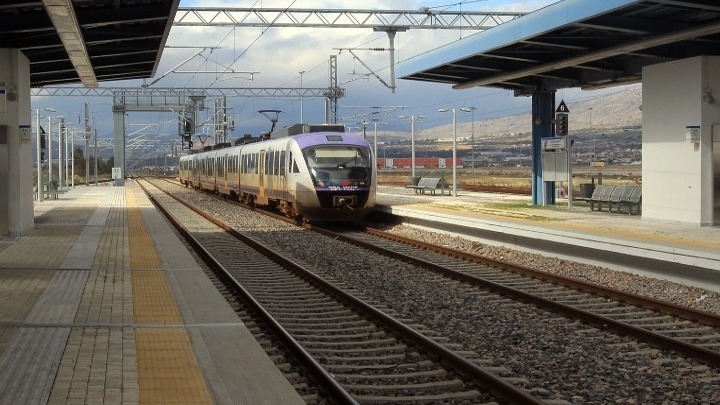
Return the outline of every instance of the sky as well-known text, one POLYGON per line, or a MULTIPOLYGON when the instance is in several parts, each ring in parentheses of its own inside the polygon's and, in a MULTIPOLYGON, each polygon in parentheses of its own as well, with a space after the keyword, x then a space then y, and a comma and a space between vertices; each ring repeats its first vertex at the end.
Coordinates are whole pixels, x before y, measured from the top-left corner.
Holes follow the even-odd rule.
MULTIPOLYGON (((436 111, 441 108, 476 107, 473 116, 476 120, 525 113, 531 109, 529 97, 514 97, 512 92, 494 88, 452 89, 450 85, 426 83, 397 79, 394 93, 370 73, 363 63, 386 82, 390 84, 390 53, 361 50, 354 51, 361 61, 355 60, 347 49, 389 47, 387 34, 364 29, 291 28, 172 27, 155 76, 149 83, 164 75, 189 58, 178 70, 195 73, 169 73, 151 86, 156 88, 255 87, 300 87, 301 74, 303 87, 329 87, 329 56, 337 55, 338 84, 346 90, 346 96, 339 100, 338 121, 352 127, 376 107, 391 111, 384 113, 378 131, 410 131, 410 123, 398 116, 425 116, 424 121, 416 123, 416 129, 448 124, 452 117, 436 111), (228 68, 238 72, 257 72, 252 75, 224 73, 228 68), (192 58, 202 47, 207 49, 192 58)), ((181 0, 180 7, 253 7, 278 8, 412 10, 427 6, 436 10, 469 11, 515 11, 530 12, 551 4, 557 0, 495 0, 452 2, 445 1, 375 0, 346 0, 341 2, 322 0, 248 0, 219 1, 181 0)), ((270 128, 270 121, 257 111, 264 109, 282 110, 278 123, 280 127, 300 122, 301 100, 297 98, 258 99, 234 97, 228 99, 229 113, 234 118, 236 129, 231 135, 232 140, 247 133, 255 135, 270 128)), ((111 97, 33 97, 32 109, 51 107, 73 124, 82 120, 85 102, 89 102, 99 137, 112 138, 111 97)), ((438 30, 409 30, 396 36, 396 61, 401 61, 472 34, 472 31, 438 30)), ((177 124, 173 113, 131 114, 126 117, 126 131, 129 139, 136 136, 177 135, 177 124)), ((325 115, 325 99, 307 98, 302 101, 303 121, 310 123, 323 123, 325 115)), ((577 90, 558 91, 558 99, 569 101, 593 96, 588 92, 577 90)), ((100 83, 106 87, 140 87, 142 80, 100 83)), ((457 117, 459 122, 471 120, 469 114, 462 114, 457 117)), ((204 105, 212 107, 213 101, 209 98, 204 105)))

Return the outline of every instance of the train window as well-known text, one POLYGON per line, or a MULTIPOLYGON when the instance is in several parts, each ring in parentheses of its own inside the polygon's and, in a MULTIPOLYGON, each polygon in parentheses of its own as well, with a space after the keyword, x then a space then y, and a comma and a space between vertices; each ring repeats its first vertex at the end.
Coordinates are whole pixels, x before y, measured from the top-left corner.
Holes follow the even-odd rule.
POLYGON ((266 158, 264 172, 267 176, 273 174, 274 158, 274 152, 271 150, 266 153, 266 158))
POLYGON ((304 153, 309 167, 335 168, 342 169, 348 167, 370 167, 370 152, 368 148, 335 146, 329 146, 327 147, 316 147, 305 150, 304 153))
POLYGON ((279 170, 280 170, 279 174, 281 175, 285 175, 286 159, 286 153, 287 152, 283 151, 280 153, 280 157, 279 170))
POLYGON ((279 151, 275 151, 274 153, 273 162, 273 175, 277 175, 279 174, 280 156, 279 151))

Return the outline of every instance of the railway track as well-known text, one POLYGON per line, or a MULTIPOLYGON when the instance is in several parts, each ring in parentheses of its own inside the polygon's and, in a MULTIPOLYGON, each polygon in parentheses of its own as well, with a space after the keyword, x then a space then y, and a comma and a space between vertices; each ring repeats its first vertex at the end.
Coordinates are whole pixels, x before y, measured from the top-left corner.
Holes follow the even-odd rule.
POLYGON ((528 302, 555 312, 562 313, 598 327, 640 339, 664 349, 675 350, 709 365, 720 366, 720 317, 715 315, 604 287, 501 262, 443 247, 417 241, 370 228, 363 231, 336 232, 326 229, 315 227, 317 231, 367 249, 432 270, 442 275, 528 302))
POLYGON ((272 324, 276 334, 292 348, 335 401, 346 403, 462 403, 508 402, 537 403, 541 401, 446 347, 327 281, 317 276, 302 263, 293 262, 248 236, 236 231, 216 220, 212 220, 213 226, 228 232, 216 232, 209 224, 210 216, 194 213, 157 189, 144 187, 154 202, 182 228, 181 232, 203 251, 202 255, 214 263, 234 289, 272 324))
MULTIPOLYGON (((459 252, 402 243, 356 232, 314 237, 295 230, 278 232, 264 242, 279 252, 291 245, 311 245, 306 239, 316 239, 312 245, 333 245, 342 254, 335 258, 319 258, 308 252, 311 248, 299 248, 294 260, 313 262, 314 272, 352 288, 354 294, 395 310, 398 318, 408 318, 414 328, 481 364, 488 370, 494 370, 542 400, 581 403, 588 397, 601 397, 601 401, 622 401, 625 397, 640 398, 640 402, 666 399, 678 389, 667 388, 656 381, 673 378, 670 373, 681 371, 677 387, 686 384, 708 403, 720 398, 712 385, 720 382, 713 370, 717 363, 717 320, 712 315, 666 307, 662 303, 631 296, 618 297, 617 292, 596 290, 595 286, 576 285, 574 281, 554 279, 545 274, 534 274, 531 269, 516 268, 509 272, 505 263, 490 262, 459 252), (393 276, 390 271, 374 276, 357 276, 369 273, 368 266, 402 267, 412 263, 410 273, 400 276, 398 283, 417 278, 430 292, 386 292, 393 276), (347 246, 364 244, 346 239, 370 239, 375 251, 382 256, 366 266, 338 264, 343 256, 365 255, 347 246), (599 384, 582 381, 598 379, 597 374, 626 374, 633 366, 638 369, 630 379, 626 376, 609 377, 633 386, 624 391, 609 383, 603 392, 599 384), (561 342, 559 349, 551 348, 543 331, 517 331, 526 328, 538 328, 550 325, 571 336, 550 338, 561 342), (495 318, 507 312, 521 314, 524 318, 510 317, 521 324, 504 336, 506 323, 495 323, 495 318), (575 363, 590 362, 592 367, 605 367, 594 358, 608 357, 611 369, 598 369, 588 377, 584 369, 574 371, 575 363), (660 386, 658 395, 645 394, 632 380, 638 376, 660 386), (607 338, 606 329, 623 336, 640 333, 639 341, 649 343, 661 350, 620 337, 607 338), (531 346, 539 346, 542 353, 537 360, 530 358, 514 361, 511 356, 538 355, 531 346), (490 336, 499 335, 500 344, 493 346, 474 336, 490 336), (690 356, 712 367, 700 367, 695 360, 686 361, 683 356, 690 356), (648 377, 641 374, 653 369, 664 375, 648 377), (545 308, 543 312, 525 308, 523 303, 532 303, 531 307, 545 308), (480 319, 482 326, 468 325, 470 318, 480 319), (569 349, 576 340, 587 346, 569 349), (557 371, 544 369, 548 363, 556 365, 557 371), (558 361, 553 350, 566 353, 558 361), (680 337, 668 345, 668 337, 680 337), (517 337, 523 333, 530 334, 531 338, 517 337), (629 307, 618 302, 634 302, 629 307), (439 334, 425 329, 443 330, 439 334), (595 346, 603 349, 593 354, 595 346), (485 309, 491 313, 480 316, 485 309), (627 363, 641 363, 636 367, 627 363), (587 322, 597 327, 588 328, 587 322), (563 313, 560 320, 556 313, 563 313)), ((684 398, 695 398, 690 394, 682 394, 684 398)), ((257 232, 261 237, 268 232, 257 232)))

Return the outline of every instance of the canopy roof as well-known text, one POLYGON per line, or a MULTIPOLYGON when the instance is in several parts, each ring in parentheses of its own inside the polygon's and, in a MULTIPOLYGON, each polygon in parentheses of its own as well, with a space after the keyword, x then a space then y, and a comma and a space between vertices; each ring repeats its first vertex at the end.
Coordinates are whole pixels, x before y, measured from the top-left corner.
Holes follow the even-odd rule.
POLYGON ((572 87, 595 88, 640 81, 643 66, 701 55, 715 55, 720 53, 720 4, 715 0, 566 0, 551 5, 537 11, 399 63, 397 69, 398 78, 452 84, 454 88, 485 86, 512 89, 521 94, 540 89, 553 90, 572 87))
POLYGON ((152 77, 156 70, 180 0, 55 0, 25 1, 8 1, 0 3, 0 48, 18 48, 30 59, 31 83, 33 87, 81 81, 76 64, 71 59, 69 53, 75 55, 76 51, 68 49, 68 38, 63 42, 53 21, 47 10, 52 7, 62 7, 61 3, 71 3, 76 18, 74 24, 71 18, 62 17, 61 20, 78 27, 81 38, 78 48, 84 47, 94 73, 98 81, 131 79, 152 77))

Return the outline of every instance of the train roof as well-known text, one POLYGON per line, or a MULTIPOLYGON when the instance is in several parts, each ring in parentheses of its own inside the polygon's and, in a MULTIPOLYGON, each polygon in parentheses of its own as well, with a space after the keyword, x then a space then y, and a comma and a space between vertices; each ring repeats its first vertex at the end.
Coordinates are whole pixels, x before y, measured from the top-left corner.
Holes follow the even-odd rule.
POLYGON ((292 136, 293 138, 301 149, 312 146, 321 145, 327 145, 338 144, 355 146, 368 147, 369 145, 368 141, 364 138, 358 135, 350 133, 326 132, 314 132, 292 136))

